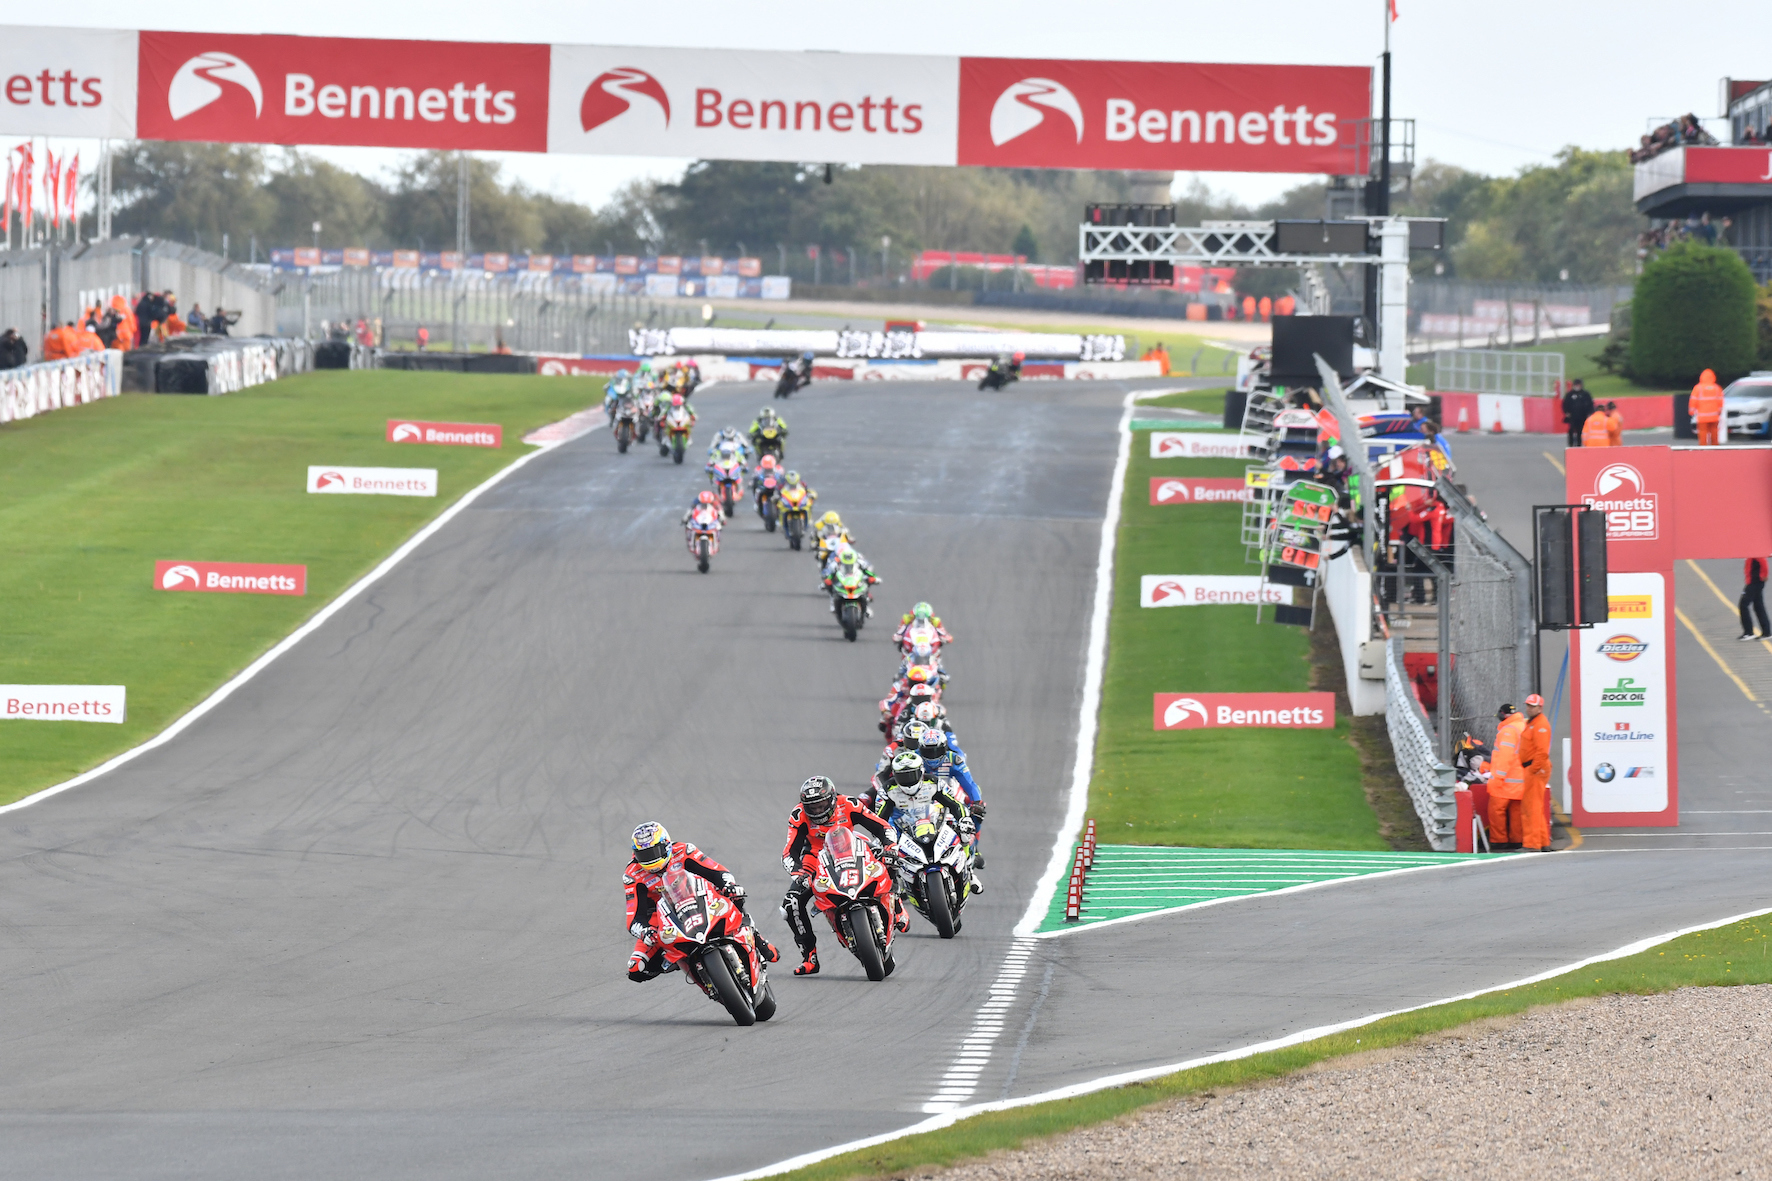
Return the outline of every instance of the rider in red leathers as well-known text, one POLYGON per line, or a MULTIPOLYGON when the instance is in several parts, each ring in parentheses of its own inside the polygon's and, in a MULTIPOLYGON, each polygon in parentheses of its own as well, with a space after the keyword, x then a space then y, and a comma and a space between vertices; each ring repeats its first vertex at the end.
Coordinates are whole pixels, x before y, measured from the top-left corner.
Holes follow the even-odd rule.
MULTIPOLYGON (((628 978, 637 982, 648 981, 665 970, 666 951, 655 936, 658 919, 657 903, 662 889, 663 875, 673 866, 702 877, 744 911, 747 893, 728 870, 688 842, 672 842, 663 825, 648 821, 635 828, 632 838, 633 858, 625 869, 623 880, 629 932, 637 939, 628 966, 628 978)), ((754 934, 764 958, 776 963, 780 952, 758 931, 754 934)))
MULTIPOLYGON (((896 860, 893 850, 896 834, 892 827, 857 800, 840 795, 829 778, 818 774, 805 781, 800 790, 800 804, 791 812, 789 836, 783 850, 783 865, 793 877, 781 909, 804 959, 793 975, 815 975, 819 970, 816 941, 808 907, 814 901, 811 880, 817 872, 818 856, 822 850, 824 833, 841 824, 873 835, 882 845, 882 859, 891 870, 896 860)), ((909 922, 901 901, 893 894, 894 919, 900 931, 908 929, 909 922)))
POLYGON ((902 651, 908 654, 912 645, 910 634, 913 628, 932 627, 935 633, 935 642, 938 647, 953 643, 953 637, 941 624, 940 618, 933 616, 933 610, 929 603, 922 601, 914 605, 912 612, 901 616, 901 626, 895 631, 894 642, 902 651))

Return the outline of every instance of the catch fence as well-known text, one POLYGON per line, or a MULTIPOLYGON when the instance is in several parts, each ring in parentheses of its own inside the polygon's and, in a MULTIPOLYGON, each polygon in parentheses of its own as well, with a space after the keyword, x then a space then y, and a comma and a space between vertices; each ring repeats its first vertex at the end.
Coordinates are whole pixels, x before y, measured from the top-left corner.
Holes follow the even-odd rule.
POLYGON ((354 325, 359 319, 379 326, 381 342, 388 347, 414 346, 420 326, 428 329, 430 346, 460 350, 506 345, 517 352, 584 354, 628 354, 630 329, 678 327, 701 323, 699 301, 658 299, 586 290, 576 279, 545 276, 470 276, 387 269, 352 268, 328 274, 290 278, 278 298, 278 330, 292 336, 319 336, 338 324, 354 325))
POLYGON ((1467 350, 1439 350, 1434 355, 1434 389, 1440 391, 1547 396, 1559 393, 1565 370, 1565 356, 1560 352, 1531 352, 1471 349, 1467 350))

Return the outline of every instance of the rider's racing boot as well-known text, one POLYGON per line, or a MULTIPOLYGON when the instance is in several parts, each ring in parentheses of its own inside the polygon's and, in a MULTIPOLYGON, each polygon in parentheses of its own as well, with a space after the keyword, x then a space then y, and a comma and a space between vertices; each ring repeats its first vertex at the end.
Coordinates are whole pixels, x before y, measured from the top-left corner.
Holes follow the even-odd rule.
POLYGON ((971 893, 976 895, 984 893, 981 875, 977 874, 976 868, 970 877, 971 893))
POLYGON ((894 911, 894 921, 897 931, 901 933, 908 932, 910 925, 908 908, 901 897, 895 893, 892 896, 892 903, 894 911))
POLYGON ((793 969, 793 976, 807 976, 816 974, 820 971, 816 948, 806 950, 804 954, 804 959, 801 965, 793 969))
POLYGON ((780 961, 780 950, 758 932, 756 939, 763 957, 767 962, 775 963, 780 961))

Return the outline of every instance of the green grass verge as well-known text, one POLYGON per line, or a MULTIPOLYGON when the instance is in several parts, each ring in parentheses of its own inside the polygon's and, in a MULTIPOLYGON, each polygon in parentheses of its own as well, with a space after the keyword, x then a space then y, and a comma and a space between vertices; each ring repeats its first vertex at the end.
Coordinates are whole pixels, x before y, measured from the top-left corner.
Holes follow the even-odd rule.
POLYGON ((1363 790, 1358 755, 1348 740, 1349 718, 1338 718, 1335 729, 1290 731, 1281 729, 1153 731, 1153 693, 1306 691, 1311 679, 1309 635, 1300 628, 1256 621, 1251 606, 1140 608, 1141 574, 1256 574, 1243 558, 1239 505, 1151 506, 1147 492, 1151 476, 1180 474, 1242 476, 1245 461, 1150 459, 1148 433, 1136 432, 1132 444, 1116 551, 1114 592, 1097 749, 1088 810, 1103 842, 1253 848, 1388 849, 1363 790))
POLYGON ((1218 389, 1177 391, 1152 398, 1141 399, 1136 405, 1140 407, 1170 407, 1190 409, 1209 413, 1222 414, 1224 407, 1224 396, 1230 390, 1223 388, 1218 389))
MULTIPOLYGON (((1689 392, 1689 389, 1666 389, 1651 385, 1644 385, 1601 369, 1594 360, 1606 344, 1605 337, 1554 342, 1533 346, 1528 345, 1512 350, 1526 352, 1558 352, 1564 356, 1565 378, 1570 381, 1579 377, 1595 397, 1603 399, 1689 392)), ((1429 361, 1408 367, 1407 380, 1412 383, 1431 386, 1434 378, 1434 365, 1429 361)))
POLYGON ((836 1157, 783 1175, 784 1181, 840 1181, 863 1177, 902 1177, 916 1170, 944 1167, 1115 1118, 1172 1099, 1275 1079, 1330 1059, 1398 1046, 1481 1019, 1513 1016, 1539 1007, 1603 995, 1660 993, 1683 987, 1772 983, 1772 959, 1767 955, 1772 923, 1765 917, 1683 937, 1633 956, 1581 969, 1536 984, 1402 1014, 1310 1042, 1092 1094, 972 1117, 946 1128, 836 1157))
POLYGON ((0 427, 0 536, 6 537, 6 560, 0 564, 0 684, 124 684, 129 718, 123 725, 11 720, 0 724, 0 804, 76 775, 160 731, 308 618, 466 491, 526 452, 523 433, 601 401, 601 382, 588 379, 325 370, 220 398, 131 394, 0 427), (154 562, 160 559, 293 563, 309 567, 306 597, 161 592, 152 588, 154 562), (308 495, 305 468, 318 464, 437 468, 441 492, 437 498, 308 495), (506 442, 501 450, 384 443, 390 417, 503 424, 506 442))

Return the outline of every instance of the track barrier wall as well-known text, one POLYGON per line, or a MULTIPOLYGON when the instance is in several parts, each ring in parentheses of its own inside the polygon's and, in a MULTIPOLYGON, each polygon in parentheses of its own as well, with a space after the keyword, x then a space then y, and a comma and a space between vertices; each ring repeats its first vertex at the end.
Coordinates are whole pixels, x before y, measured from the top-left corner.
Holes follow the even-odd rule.
POLYGON ((122 391, 123 353, 117 350, 103 350, 68 359, 46 362, 0 371, 0 423, 22 420, 55 410, 83 404, 118 395, 122 391))
MULTIPOLYGON (((1499 423, 1502 433, 1565 434, 1559 397, 1441 391, 1437 393, 1443 408, 1442 428, 1448 432, 1461 429, 1461 415, 1463 428, 1484 433, 1493 433, 1499 423)), ((1627 430, 1666 428, 1674 425, 1675 397, 1671 395, 1644 395, 1615 399, 1627 430)))

